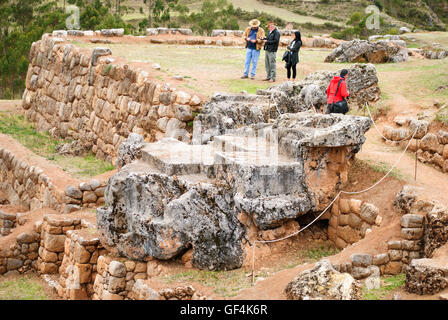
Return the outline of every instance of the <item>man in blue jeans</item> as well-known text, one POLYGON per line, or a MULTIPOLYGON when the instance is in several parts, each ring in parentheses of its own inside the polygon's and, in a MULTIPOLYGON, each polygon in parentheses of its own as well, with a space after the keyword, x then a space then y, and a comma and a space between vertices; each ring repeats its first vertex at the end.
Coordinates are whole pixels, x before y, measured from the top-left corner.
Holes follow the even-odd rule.
POLYGON ((243 37, 246 41, 246 53, 244 75, 240 78, 245 79, 249 77, 249 70, 250 71, 251 79, 254 80, 257 66, 260 55, 260 53, 265 35, 265 33, 263 29, 259 27, 261 23, 258 19, 254 19, 249 22, 249 27, 245 31, 243 37), (250 70, 251 63, 252 63, 252 69, 250 70))

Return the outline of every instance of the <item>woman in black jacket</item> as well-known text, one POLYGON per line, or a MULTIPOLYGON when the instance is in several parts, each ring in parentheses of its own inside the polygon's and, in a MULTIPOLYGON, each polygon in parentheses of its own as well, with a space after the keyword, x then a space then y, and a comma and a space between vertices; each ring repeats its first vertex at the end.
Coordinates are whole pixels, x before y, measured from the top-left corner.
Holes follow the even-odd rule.
POLYGON ((302 45, 301 37, 301 33, 297 30, 294 34, 294 38, 293 40, 287 48, 289 52, 289 58, 286 64, 287 73, 287 77, 289 81, 291 78, 291 69, 292 71, 292 77, 293 81, 295 81, 297 73, 296 66, 299 61, 299 52, 300 48, 302 45))

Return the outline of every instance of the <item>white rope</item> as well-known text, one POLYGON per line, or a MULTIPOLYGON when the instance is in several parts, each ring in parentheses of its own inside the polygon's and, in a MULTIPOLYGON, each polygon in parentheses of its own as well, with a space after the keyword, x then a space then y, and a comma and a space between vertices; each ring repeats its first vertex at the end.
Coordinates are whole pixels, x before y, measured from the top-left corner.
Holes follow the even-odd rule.
MULTIPOLYGON (((411 140, 410 138, 406 147, 397 160, 388 172, 379 180, 371 186, 363 190, 355 192, 340 191, 327 207, 312 221, 307 225, 303 228, 289 235, 279 239, 269 240, 254 240, 252 247, 252 286, 254 282, 255 272, 255 251, 256 243, 273 243, 282 241, 295 236, 305 230, 316 222, 319 218, 323 216, 326 212, 333 204, 337 200, 341 194, 346 194, 351 195, 364 193, 372 189, 381 183, 385 179, 386 179, 399 163, 404 155, 407 151, 420 126, 418 125, 413 134, 411 140)), ((374 123, 372 116, 371 118, 372 122, 374 123)))
POLYGON ((381 133, 376 124, 373 118, 367 103, 364 105, 368 112, 372 122, 377 132, 384 140, 389 141, 397 142, 401 142, 409 140, 409 138, 413 135, 411 134, 406 138, 402 140, 391 140, 387 138, 381 133))

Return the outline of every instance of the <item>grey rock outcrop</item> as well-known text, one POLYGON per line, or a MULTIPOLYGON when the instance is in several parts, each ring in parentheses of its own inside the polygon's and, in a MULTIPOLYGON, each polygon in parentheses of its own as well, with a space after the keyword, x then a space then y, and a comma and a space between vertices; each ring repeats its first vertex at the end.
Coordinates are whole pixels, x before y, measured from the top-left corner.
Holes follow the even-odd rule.
POLYGON ((105 207, 97 210, 97 221, 103 245, 111 250, 132 259, 144 260, 150 257, 166 260, 177 256, 189 248, 193 248, 193 265, 201 269, 220 270, 240 267, 244 259, 243 243, 247 233, 246 228, 237 218, 242 211, 252 218, 257 228, 265 230, 275 228, 304 214, 324 209, 347 180, 347 172, 352 159, 365 140, 364 134, 370 127, 370 120, 366 117, 315 114, 311 112, 293 114, 283 114, 271 124, 258 124, 237 129, 231 134, 216 136, 212 144, 202 145, 190 145, 174 139, 164 139, 155 143, 141 145, 142 141, 136 137, 137 155, 130 151, 129 142, 124 142, 120 149, 127 159, 120 162, 124 165, 120 172, 110 178, 105 194, 105 207))
MULTIPOLYGON (((271 87, 266 90, 259 90, 257 95, 227 95, 218 93, 213 96, 210 102, 204 105, 201 113, 195 118, 194 143, 205 143, 215 136, 226 133, 243 126, 262 123, 268 123, 282 114, 303 112, 314 108, 325 110, 327 106, 327 100, 326 91, 332 78, 339 74, 336 72, 323 71, 311 74, 298 83, 287 82, 271 87)), ((350 95, 348 100, 350 108, 358 109, 367 102, 373 102, 380 99, 381 92, 378 86, 378 80, 375 67, 371 64, 357 64, 349 68, 347 84, 350 95)))
POLYGON ((244 258, 244 252, 241 245, 245 230, 234 214, 232 197, 225 189, 220 190, 209 184, 192 184, 186 180, 157 173, 138 172, 136 167, 129 166, 124 168, 110 179, 106 191, 106 208, 98 209, 97 217, 98 225, 103 244, 133 259, 142 260, 149 257, 165 260, 172 258, 183 252, 191 245, 194 249, 192 264, 198 268, 213 270, 233 269, 241 266, 244 258))
POLYGON ((427 215, 426 214, 425 220, 424 243, 424 252, 426 257, 432 257, 434 251, 448 242, 448 210, 444 207, 437 203, 427 215))
POLYGON ((325 62, 329 63, 333 62, 337 62, 341 63, 346 62, 362 62, 377 63, 400 62, 409 61, 409 56, 405 41, 397 40, 387 40, 389 41, 382 40, 374 42, 370 42, 365 40, 360 40, 356 39, 348 42, 345 42, 335 49, 326 57, 325 62))
POLYGON ((139 134, 131 133, 128 137, 120 146, 118 153, 117 164, 116 164, 118 169, 122 168, 125 165, 141 158, 141 150, 144 145, 145 141, 143 137, 139 134))
POLYGON ((353 278, 349 273, 340 273, 334 269, 329 260, 325 259, 317 262, 313 269, 305 271, 288 284, 285 290, 288 300, 357 300, 361 298, 361 284, 353 278))
POLYGON ((406 291, 422 295, 434 294, 439 292, 448 287, 448 267, 446 263, 431 259, 413 259, 410 264, 406 269, 406 280, 405 285, 406 291))

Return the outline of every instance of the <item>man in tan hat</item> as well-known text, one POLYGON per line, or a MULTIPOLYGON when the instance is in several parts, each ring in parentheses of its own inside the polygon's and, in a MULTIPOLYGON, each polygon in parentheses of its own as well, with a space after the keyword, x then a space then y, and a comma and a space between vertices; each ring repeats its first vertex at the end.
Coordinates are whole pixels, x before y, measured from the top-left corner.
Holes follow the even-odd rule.
POLYGON ((264 30, 260 26, 260 20, 254 19, 249 22, 249 27, 245 31, 243 37, 246 41, 246 53, 244 75, 240 78, 244 79, 249 77, 249 69, 252 62, 252 68, 250 71, 250 76, 252 80, 254 80, 257 66, 260 55, 260 51, 262 47, 263 41, 265 34, 264 30))

